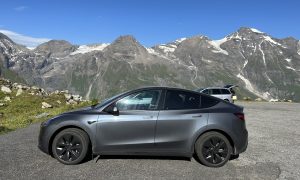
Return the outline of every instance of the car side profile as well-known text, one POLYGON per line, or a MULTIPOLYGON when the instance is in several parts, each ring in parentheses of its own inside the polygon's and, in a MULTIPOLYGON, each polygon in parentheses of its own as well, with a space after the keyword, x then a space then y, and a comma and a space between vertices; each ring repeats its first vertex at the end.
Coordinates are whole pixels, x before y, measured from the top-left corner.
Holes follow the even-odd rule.
POLYGON ((224 165, 232 155, 238 155, 246 150, 248 142, 248 133, 246 127, 243 108, 211 96, 196 92, 183 89, 164 87, 148 87, 134 90, 117 95, 94 106, 89 107, 70 112, 63 113, 42 123, 40 131, 38 147, 44 152, 53 156, 60 162, 68 165, 81 163, 90 152, 97 155, 144 155, 167 156, 176 156, 191 157, 196 156, 202 164, 212 167, 219 167, 224 165))
POLYGON ((210 87, 203 89, 199 89, 195 91, 199 92, 213 96, 224 100, 232 103, 234 102, 233 96, 235 95, 231 92, 231 90, 227 88, 215 87, 210 87))

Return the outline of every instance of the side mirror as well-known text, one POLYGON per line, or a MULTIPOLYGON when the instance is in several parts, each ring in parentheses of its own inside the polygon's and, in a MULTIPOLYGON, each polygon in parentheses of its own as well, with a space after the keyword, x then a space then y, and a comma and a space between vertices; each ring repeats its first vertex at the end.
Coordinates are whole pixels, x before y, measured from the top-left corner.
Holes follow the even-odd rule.
POLYGON ((104 111, 115 116, 118 116, 119 115, 119 111, 117 107, 115 105, 111 105, 104 110, 104 111))

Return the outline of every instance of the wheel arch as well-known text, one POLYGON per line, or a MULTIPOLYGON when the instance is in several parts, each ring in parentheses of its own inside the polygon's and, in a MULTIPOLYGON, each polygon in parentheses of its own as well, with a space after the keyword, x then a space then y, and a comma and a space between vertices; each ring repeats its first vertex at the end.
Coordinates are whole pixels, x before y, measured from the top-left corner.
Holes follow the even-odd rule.
POLYGON ((192 149, 193 155, 195 152, 195 145, 197 140, 204 134, 210 132, 217 132, 223 135, 227 138, 230 143, 230 144, 232 147, 233 153, 235 153, 235 147, 234 142, 230 135, 223 130, 219 129, 208 129, 202 132, 195 138, 192 149))
POLYGON ((63 126, 55 130, 53 134, 51 136, 49 140, 48 150, 49 154, 53 157, 52 146, 53 141, 56 135, 62 131, 66 129, 72 128, 79 129, 86 133, 89 139, 89 142, 91 143, 89 143, 92 148, 93 146, 93 142, 89 133, 83 128, 79 126, 75 125, 65 125, 67 126, 63 126))

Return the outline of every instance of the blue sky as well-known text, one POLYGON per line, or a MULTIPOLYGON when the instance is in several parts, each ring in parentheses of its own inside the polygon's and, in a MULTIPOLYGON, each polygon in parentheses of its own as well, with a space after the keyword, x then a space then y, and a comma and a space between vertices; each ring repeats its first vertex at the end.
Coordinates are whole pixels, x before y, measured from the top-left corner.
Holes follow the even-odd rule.
POLYGON ((300 1, 296 0, 254 0, 250 1, 224 0, 197 0, 144 0, 108 0, 104 1, 72 0, 53 0, 49 1, 33 0, 10 0, 1 2, 0 21, 0 29, 7 30, 31 37, 53 39, 63 39, 75 44, 85 44, 107 42, 111 42, 121 35, 129 34, 135 36, 144 46, 151 46, 157 44, 169 42, 182 37, 188 37, 196 35, 206 35, 212 39, 219 39, 235 31, 241 27, 252 27, 279 38, 290 36, 300 39, 300 14, 299 9, 300 5, 300 1))

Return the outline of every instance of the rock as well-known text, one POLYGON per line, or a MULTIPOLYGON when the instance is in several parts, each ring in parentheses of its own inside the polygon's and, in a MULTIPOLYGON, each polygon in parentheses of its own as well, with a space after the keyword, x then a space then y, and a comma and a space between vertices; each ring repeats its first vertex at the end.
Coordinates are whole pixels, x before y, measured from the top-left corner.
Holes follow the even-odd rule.
POLYGON ((64 95, 67 100, 72 99, 72 95, 67 93, 65 94, 64 95))
POLYGON ((37 119, 49 116, 49 113, 44 112, 44 113, 39 114, 34 117, 37 118, 37 119))
POLYGON ((61 101, 57 100, 56 102, 59 104, 61 104, 61 101))
POLYGON ((288 100, 286 101, 292 103, 294 101, 290 100, 288 100))
POLYGON ((18 89, 16 95, 17 96, 21 95, 23 92, 23 90, 22 89, 18 89))
POLYGON ((34 86, 32 86, 31 89, 35 90, 39 90, 41 88, 34 86))
POLYGON ((66 104, 70 105, 74 105, 79 103, 78 102, 72 99, 69 99, 66 103, 66 104))
POLYGON ((270 102, 279 102, 279 99, 270 99, 269 103, 270 102))
POLYGON ((255 101, 261 102, 262 100, 262 98, 259 98, 255 99, 255 101))
POLYGON ((4 99, 4 101, 7 101, 5 102, 10 101, 11 101, 11 98, 8 96, 7 95, 4 99))
POLYGON ((53 106, 45 102, 42 102, 42 107, 43 109, 48 108, 52 108, 53 106))
POLYGON ((28 93, 31 95, 35 95, 35 93, 33 92, 28 93))
POLYGON ((82 101, 82 97, 79 95, 73 95, 73 99, 76 101, 82 101))
POLYGON ((6 86, 1 85, 3 86, 1 86, 1 91, 5 93, 11 93, 12 92, 10 88, 6 86))
POLYGON ((0 107, 5 106, 5 104, 4 103, 0 103, 0 107))

